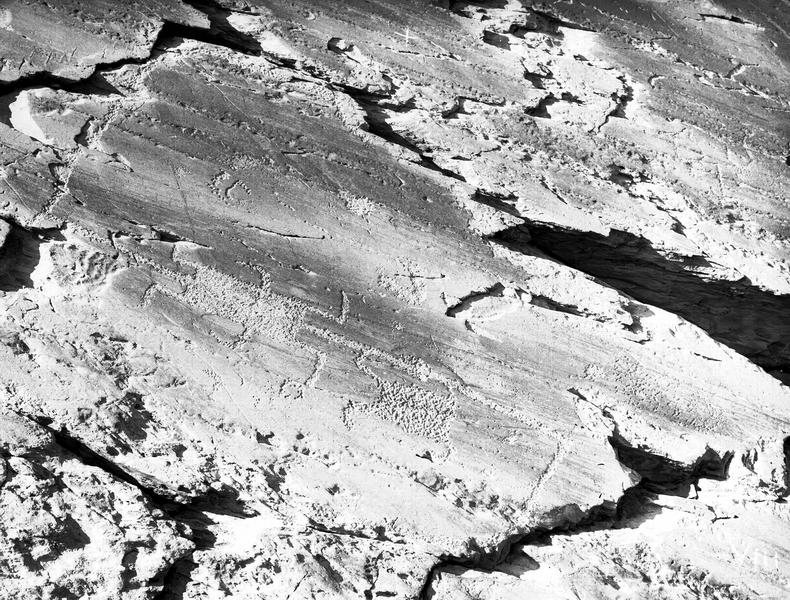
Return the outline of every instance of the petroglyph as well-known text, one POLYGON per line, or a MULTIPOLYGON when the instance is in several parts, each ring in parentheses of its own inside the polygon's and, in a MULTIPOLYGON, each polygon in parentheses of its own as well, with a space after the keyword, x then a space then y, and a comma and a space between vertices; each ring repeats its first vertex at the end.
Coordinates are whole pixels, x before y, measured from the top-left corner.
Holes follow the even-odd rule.
MULTIPOLYGON (((262 278, 257 286, 196 263, 182 262, 194 270, 194 274, 178 273, 157 268, 181 286, 176 290, 155 283, 152 288, 203 313, 220 315, 244 327, 243 339, 251 340, 258 336, 293 345, 315 356, 315 367, 305 381, 288 380, 281 385, 280 393, 283 398, 302 399, 307 391, 316 387, 320 380, 320 374, 326 363, 326 353, 298 339, 299 332, 304 330, 333 343, 355 356, 354 362, 358 370, 375 381, 377 398, 368 402, 350 401, 342 416, 347 425, 353 422, 353 412, 370 414, 397 424, 407 433, 424 437, 443 444, 446 450, 445 458, 451 454, 453 445, 450 434, 450 425, 455 416, 459 394, 535 430, 559 437, 550 425, 515 409, 489 399, 482 393, 439 371, 415 356, 391 354, 332 330, 305 323, 305 315, 311 313, 341 325, 346 322, 349 309, 347 296, 342 292, 340 315, 333 315, 299 300, 272 292, 270 275, 260 267, 255 268, 262 278), (442 392, 382 378, 370 367, 370 360, 381 362, 415 380, 443 390, 442 392)), ((150 298, 150 287, 146 294, 150 298)))
POLYGON ((221 171, 213 176, 207 184, 208 187, 215 196, 225 204, 235 206, 240 206, 243 201, 252 197, 252 192, 246 183, 240 179, 236 179, 229 173, 225 171, 221 171))
POLYGON ((353 194, 343 191, 340 196, 345 202, 345 205, 348 210, 359 217, 366 218, 372 214, 375 213, 378 208, 377 204, 368 198, 366 197, 353 194))
POLYGON ((446 395, 441 395, 435 392, 416 385, 408 384, 382 378, 367 364, 368 354, 360 354, 355 361, 357 368, 375 381, 378 397, 370 401, 360 401, 350 400, 343 414, 344 421, 349 427, 354 421, 350 412, 357 411, 364 414, 371 414, 394 423, 401 427, 407 433, 424 437, 443 444, 446 454, 440 458, 445 460, 452 452, 452 444, 449 427, 455 415, 457 400, 452 392, 445 387, 446 395))
MULTIPOLYGON (((180 286, 177 290, 155 283, 145 292, 149 303, 152 292, 157 291, 194 309, 199 313, 218 315, 236 323, 245 328, 241 338, 252 341, 257 337, 290 344, 309 351, 316 357, 313 371, 304 382, 286 380, 281 389, 281 396, 298 399, 304 397, 305 391, 316 387, 326 362, 326 353, 297 339, 307 313, 312 313, 342 325, 346 322, 348 311, 348 298, 342 293, 340 315, 332 315, 301 301, 272 292, 270 275, 258 266, 262 281, 257 285, 245 282, 206 266, 184 260, 181 264, 193 273, 184 273, 158 268, 156 272, 167 276, 180 286)), ((364 361, 370 357, 386 361, 395 368, 400 368, 405 375, 416 376, 419 380, 449 383, 445 379, 428 375, 432 370, 413 356, 393 357, 376 348, 357 343, 341 334, 307 326, 315 334, 331 340, 351 352, 363 354, 354 362, 360 371, 374 380, 380 397, 374 402, 352 404, 355 410, 395 422, 410 434, 422 436, 444 444, 449 450, 451 446, 449 425, 454 415, 456 402, 452 389, 448 388, 444 396, 417 386, 386 380, 378 376, 364 361)))
POLYGON ((712 0, 542 2, 498 1, 141 0, 131 3, 8 0, 0 11, 0 511, 0 570, 7 565, 0 600, 78 598, 214 600, 218 598, 452 600, 460 598, 787 598, 790 566, 790 402, 783 316, 790 297, 787 108, 790 73, 785 2, 712 0), (737 547, 758 558, 737 561, 737 547))
POLYGON ((424 267, 407 257, 398 257, 393 267, 380 267, 378 283, 384 290, 413 305, 421 305, 427 298, 426 281, 441 279, 445 276, 441 273, 435 274, 427 271, 424 267))
POLYGON ((257 336, 281 342, 296 343, 296 335, 302 326, 305 313, 312 308, 303 302, 271 292, 270 274, 260 269, 261 279, 258 285, 248 283, 201 264, 185 261, 180 263, 193 272, 189 273, 178 272, 162 268, 145 259, 139 259, 180 286, 175 289, 156 283, 146 292, 147 296, 156 291, 175 300, 186 304, 200 313, 221 316, 245 328, 241 338, 249 340, 257 336))

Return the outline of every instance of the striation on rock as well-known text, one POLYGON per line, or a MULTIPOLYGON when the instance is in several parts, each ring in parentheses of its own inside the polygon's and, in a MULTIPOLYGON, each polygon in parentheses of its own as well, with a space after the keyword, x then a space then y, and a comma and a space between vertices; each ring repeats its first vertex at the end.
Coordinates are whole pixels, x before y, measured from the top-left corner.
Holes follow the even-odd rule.
POLYGON ((790 491, 790 349, 785 315, 790 297, 787 18, 770 3, 591 0, 568 2, 405 0, 393 2, 143 0, 122 6, 106 2, 9 2, 0 7, 0 463, 0 598, 404 598, 781 598, 790 593, 787 496, 790 491))

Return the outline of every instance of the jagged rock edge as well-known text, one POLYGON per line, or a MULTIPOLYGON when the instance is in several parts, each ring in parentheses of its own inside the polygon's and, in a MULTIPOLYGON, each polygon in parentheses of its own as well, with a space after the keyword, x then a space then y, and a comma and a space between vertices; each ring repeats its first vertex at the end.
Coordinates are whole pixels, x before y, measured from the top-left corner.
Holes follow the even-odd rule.
POLYGON ((193 548, 173 561, 170 565, 151 580, 155 582, 161 578, 162 588, 155 597, 159 600, 175 597, 168 588, 181 564, 191 562, 194 551, 210 549, 217 540, 208 527, 212 522, 208 514, 221 514, 238 518, 250 518, 256 516, 257 512, 235 499, 231 500, 239 506, 224 507, 217 506, 211 493, 201 496, 192 497, 189 502, 182 502, 175 493, 166 494, 149 484, 141 483, 141 477, 154 479, 143 473, 132 474, 128 469, 120 466, 92 449, 78 438, 72 435, 64 429, 56 429, 50 426, 52 420, 42 415, 35 416, 19 412, 15 413, 45 431, 57 445, 83 464, 103 471, 116 480, 121 481, 139 490, 143 497, 156 509, 162 512, 166 518, 177 524, 182 535, 192 542, 193 548))
MULTIPOLYGON (((184 25, 167 20, 163 21, 155 38, 149 46, 147 55, 142 57, 128 57, 105 63, 96 63, 90 73, 84 77, 74 79, 55 75, 43 70, 20 77, 12 81, 0 84, 0 96, 8 96, 33 87, 44 87, 68 90, 87 83, 101 73, 118 69, 126 65, 141 65, 156 57, 158 48, 164 45, 169 40, 177 38, 188 39, 225 47, 233 51, 254 56, 261 56, 260 49, 241 48, 235 40, 223 38, 210 13, 200 6, 210 5, 222 11, 217 3, 181 0, 183 4, 199 11, 206 15, 211 23, 208 29, 184 25)), ((240 32, 241 37, 246 35, 240 32)))
MULTIPOLYGON (((663 490, 646 474, 635 469, 620 459, 624 450, 643 454, 656 460, 667 469, 673 469, 677 474, 678 483, 696 486, 700 479, 725 480, 728 475, 729 465, 734 456, 734 452, 726 451, 721 457, 709 447, 693 464, 685 465, 628 443, 620 433, 617 424, 605 409, 601 413, 612 421, 613 428, 608 440, 617 460, 624 467, 640 474, 640 482, 626 489, 616 500, 607 500, 584 511, 580 519, 561 522, 551 528, 539 527, 511 535, 498 544, 496 550, 471 558, 449 556, 443 557, 431 567, 417 600, 432 600, 434 593, 433 584, 437 574, 444 567, 457 566, 484 572, 491 572, 508 560, 516 546, 527 545, 537 537, 550 537, 554 535, 570 535, 587 531, 620 528, 628 519, 621 516, 621 506, 625 499, 634 498, 641 504, 647 504, 649 497, 663 494, 680 495, 673 486, 663 490), (711 452, 719 459, 719 470, 710 468, 711 452)), ((553 510, 562 514, 562 509, 575 506, 570 505, 553 510)), ((576 390, 570 389, 573 394, 581 395, 576 390)))
MULTIPOLYGON (((297 69, 296 62, 264 51, 254 52, 237 47, 233 44, 221 44, 222 38, 211 31, 164 21, 146 56, 139 58, 130 57, 107 63, 97 63, 90 74, 83 78, 73 79, 55 76, 45 71, 24 76, 0 86, 0 96, 6 96, 33 87, 49 87, 67 89, 86 83, 103 72, 117 69, 129 64, 144 64, 156 56, 156 49, 169 39, 182 38, 223 46, 232 50, 253 56, 260 56, 279 67, 286 68, 318 78, 333 90, 344 93, 358 105, 365 115, 369 115, 370 105, 366 106, 364 97, 370 97, 369 92, 334 82, 313 66, 303 65, 297 69)), ((597 514, 604 504, 589 508, 582 519, 572 524, 561 524, 545 531, 534 530, 511 535, 498 544, 496 550, 471 559, 460 557, 443 556, 429 571, 418 597, 421 600, 429 600, 433 595, 432 584, 438 570, 443 567, 455 565, 489 571, 506 560, 513 547, 527 540, 537 532, 549 535, 573 532, 611 519, 611 516, 597 514), (496 557, 489 567, 480 567, 492 556, 496 557)), ((40 418, 22 414, 23 417, 46 429, 60 446, 71 452, 86 464, 99 468, 116 478, 138 488, 148 500, 158 508, 163 504, 175 505, 178 509, 204 512, 166 496, 139 482, 135 477, 89 448, 77 439, 62 431, 58 432, 42 422, 40 418), (85 462, 85 455, 99 457, 99 463, 85 462)), ((466 181, 462 175, 438 166, 430 157, 419 151, 420 161, 416 165, 458 181, 466 181)), ((375 125, 366 117, 367 131, 387 142, 415 152, 407 140, 400 141, 375 125)), ((193 551, 174 561, 162 575, 165 585, 155 598, 163 600, 168 597, 167 581, 170 575, 183 561, 191 561, 193 551)), ((311 524, 310 529, 334 535, 354 535, 343 532, 337 532, 311 524)), ((609 440, 617 457, 617 444, 623 443, 614 431, 609 440)), ((592 31, 580 25, 568 23, 552 17, 563 26, 586 31, 592 31)), ((199 6, 204 3, 184 0, 184 3, 210 16, 199 6)), ((637 485, 627 489, 615 503, 619 502, 628 492, 642 485, 641 481, 637 485)), ((492 236, 485 236, 488 243, 500 243, 492 236)), ((612 117, 622 106, 618 105, 606 118, 612 117)), ((31 231, 45 229, 19 226, 31 231)), ((547 13, 532 11, 545 17, 547 13)), ((170 517, 179 522, 185 519, 170 517)), ((711 17, 724 18, 717 15, 706 15, 711 17)), ((630 98, 622 98, 625 104, 630 98)), ((205 3, 217 7, 213 2, 205 3)), ((790 155, 786 160, 790 165, 790 155)), ((243 517, 252 515, 234 515, 243 517)))

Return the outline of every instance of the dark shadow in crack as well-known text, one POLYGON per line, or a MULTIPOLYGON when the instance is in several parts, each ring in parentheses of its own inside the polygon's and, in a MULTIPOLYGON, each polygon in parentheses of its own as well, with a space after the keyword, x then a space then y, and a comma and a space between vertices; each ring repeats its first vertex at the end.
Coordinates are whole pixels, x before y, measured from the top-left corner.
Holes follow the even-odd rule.
POLYGON ((14 102, 21 91, 25 89, 43 88, 60 89, 79 94, 103 96, 120 95, 119 91, 113 86, 99 73, 95 73, 84 80, 74 80, 52 75, 46 72, 40 72, 22 77, 11 82, 0 84, 0 122, 12 128, 10 105, 14 102))
POLYGON ((386 99, 349 86, 342 86, 342 90, 354 100, 363 112, 367 131, 372 134, 390 143, 397 145, 413 152, 419 156, 420 166, 460 181, 466 181, 464 177, 454 171, 440 167, 434 160, 431 155, 415 143, 396 131, 387 120, 388 116, 385 108, 397 112, 404 112, 410 110, 412 105, 408 103, 402 106, 396 107, 387 104, 386 99))
POLYGON ((41 254, 40 246, 47 241, 64 239, 61 233, 56 229, 47 229, 29 230, 10 223, 10 229, 0 250, 0 292, 11 292, 34 286, 31 275, 40 262, 41 254))
POLYGON ((204 13, 209 18, 210 26, 208 30, 171 23, 166 23, 159 38, 176 37, 188 38, 216 45, 221 45, 238 52, 256 56, 260 56, 262 52, 262 47, 256 38, 248 34, 235 29, 230 23, 228 19, 232 11, 211 0, 184 0, 184 3, 204 13))
POLYGON ((661 495, 689 497, 692 488, 698 489, 700 479, 726 480, 733 456, 732 452, 719 453, 709 448, 691 464, 684 464, 651 452, 647 449, 633 446, 623 439, 616 426, 609 440, 619 462, 640 476, 640 482, 625 490, 617 502, 606 501, 591 508, 578 519, 569 519, 566 523, 550 529, 537 528, 512 544, 504 561, 508 563, 507 570, 498 565, 498 570, 506 570, 514 575, 539 567, 538 563, 524 551, 525 547, 551 545, 554 535, 569 536, 596 531, 637 528, 663 511, 657 501, 661 495))
MULTIPOLYGON (((137 577, 136 563, 140 553, 135 546, 127 551, 121 562, 124 569, 121 575, 125 591, 140 590, 142 586, 163 588, 154 598, 165 600, 182 600, 192 572, 196 566, 192 559, 195 550, 210 549, 216 544, 216 537, 209 527, 214 523, 210 516, 188 504, 178 502, 142 484, 140 480, 110 460, 100 455, 65 430, 51 428, 52 419, 44 415, 34 416, 16 413, 39 426, 51 435, 55 443, 62 451, 61 458, 75 459, 86 465, 100 469, 119 480, 136 487, 156 510, 151 515, 158 519, 175 521, 181 536, 192 541, 193 546, 147 582, 135 581, 137 577)), ((59 520, 57 532, 49 540, 55 555, 87 545, 91 540, 74 519, 67 516, 59 520)), ((34 559, 29 556, 29 548, 19 548, 27 567, 39 571, 47 557, 34 559)), ((64 586, 50 596, 69 600, 76 597, 64 586)), ((58 475, 57 480, 62 487, 68 487, 58 475)))
POLYGON ((224 484, 217 489, 213 488, 197 496, 187 494, 188 490, 180 490, 176 493, 152 477, 126 468, 95 451, 68 431, 51 427, 52 419, 46 416, 22 415, 50 433, 57 444, 72 454, 83 464, 98 468, 119 480, 137 488, 152 506, 162 511, 164 517, 176 522, 184 535, 194 543, 194 549, 174 561, 169 567, 152 580, 152 585, 162 585, 162 589, 156 597, 157 600, 182 600, 193 572, 197 565, 193 559, 194 551, 212 549, 218 540, 210 527, 215 523, 210 515, 222 515, 240 518, 248 518, 258 515, 256 511, 246 507, 239 497, 238 491, 224 484), (186 495, 187 501, 181 500, 186 495))
MULTIPOLYGON (((541 566, 523 549, 530 546, 551 545, 553 536, 569 536, 596 531, 639 527, 643 523, 661 513, 662 509, 656 501, 660 495, 688 496, 692 487, 696 488, 701 479, 726 480, 733 452, 726 452, 722 455, 709 448, 691 464, 684 464, 630 444, 621 436, 616 425, 608 440, 619 462, 640 476, 637 484, 625 490, 617 501, 606 500, 583 511, 576 503, 557 507, 542 516, 543 520, 560 523, 553 527, 538 527, 524 534, 512 535, 502 540, 493 551, 472 553, 465 557, 445 557, 430 570, 418 599, 428 600, 434 596, 436 582, 444 572, 459 573, 466 568, 484 572, 503 571, 516 576, 541 566)), ((604 412, 607 419, 612 416, 604 412)))
MULTIPOLYGON (((0 96, 6 96, 11 94, 15 98, 17 92, 23 89, 46 87, 44 88, 63 89, 77 93, 98 95, 103 96, 120 94, 120 92, 110 84, 97 72, 84 79, 72 79, 51 74, 47 72, 39 72, 26 75, 13 81, 0 84, 0 96)), ((107 70, 128 62, 139 63, 137 59, 120 60, 116 63, 107 63, 98 66, 104 70, 107 70)))
POLYGON ((161 590, 154 598, 154 600, 183 600, 185 594, 188 586, 192 578, 192 573, 198 566, 192 557, 191 553, 175 561, 166 571, 161 582, 155 582, 162 586, 161 590))
POLYGON ((0 82, 0 122, 10 126, 10 106, 21 90, 40 87, 64 90, 75 93, 105 96, 114 95, 118 96, 122 94, 103 77, 102 72, 111 71, 127 65, 141 65, 159 56, 163 52, 179 43, 183 39, 189 39, 227 48, 247 55, 258 56, 262 55, 262 46, 253 36, 235 29, 227 18, 234 12, 210 0, 185 0, 185 3, 205 14, 209 20, 210 26, 206 29, 165 21, 151 47, 150 55, 142 57, 127 57, 111 62, 96 64, 94 73, 84 79, 71 79, 43 71, 26 75, 9 82, 0 82))
POLYGON ((640 475, 641 479, 637 487, 649 494, 657 494, 688 497, 692 487, 696 488, 701 478, 722 481, 727 480, 729 467, 733 457, 733 452, 727 452, 721 455, 710 447, 691 464, 686 465, 652 452, 648 449, 631 445, 615 430, 608 440, 615 451, 617 459, 621 464, 640 475))
POLYGON ((701 256, 666 256, 658 252, 647 239, 624 231, 612 230, 608 235, 562 228, 544 223, 532 222, 494 234, 490 239, 517 251, 528 252, 537 249, 564 264, 589 274, 641 302, 653 305, 678 315, 703 329, 714 339, 747 357, 785 383, 790 382, 790 295, 778 295, 758 287, 745 277, 736 281, 715 280, 705 275, 704 270, 713 265, 701 256))

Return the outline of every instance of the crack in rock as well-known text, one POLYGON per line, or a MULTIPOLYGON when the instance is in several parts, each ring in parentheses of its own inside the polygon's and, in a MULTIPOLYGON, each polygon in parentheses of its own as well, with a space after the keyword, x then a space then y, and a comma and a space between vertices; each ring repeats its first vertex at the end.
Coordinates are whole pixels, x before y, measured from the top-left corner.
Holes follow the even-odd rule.
POLYGON ((167 22, 160 36, 159 42, 176 37, 180 37, 210 44, 222 46, 234 51, 251 56, 262 56, 262 46, 255 37, 249 34, 241 32, 233 27, 228 21, 228 17, 234 12, 218 3, 210 0, 181 0, 187 5, 200 11, 208 17, 210 24, 209 29, 204 29, 167 22))
POLYGON ((728 22, 740 25, 743 25, 759 29, 763 27, 735 15, 704 13, 699 13, 700 18, 704 21, 711 20, 715 20, 728 22))
MULTIPOLYGON (((251 35, 238 31, 229 24, 227 18, 233 11, 224 8, 218 3, 205 0, 183 0, 185 4, 198 10, 208 17, 211 26, 205 29, 164 20, 156 37, 149 47, 148 55, 143 57, 127 57, 115 61, 97 63, 89 75, 76 79, 60 76, 44 71, 28 74, 9 82, 0 83, 0 97, 15 96, 24 89, 44 87, 81 93, 118 94, 101 76, 102 72, 116 70, 126 65, 142 65, 157 57, 161 48, 166 48, 176 39, 189 39, 213 45, 227 48, 233 51, 252 56, 261 56, 262 50, 260 43, 251 35)), ((7 106, 13 100, 3 99, 0 102, 0 118, 7 106)))
POLYGON ((0 220, 0 276, 0 292, 12 292, 34 286, 31 277, 41 259, 40 245, 56 240, 60 241, 64 239, 59 228, 41 228, 25 227, 8 217, 0 220))
POLYGON ((198 566, 192 559, 194 551, 213 549, 217 539, 211 528, 214 522, 209 515, 213 514, 241 518, 255 517, 259 514, 239 500, 237 491, 227 486, 217 489, 212 488, 205 494, 190 497, 187 502, 180 500, 183 495, 169 490, 150 476, 132 471, 119 465, 95 451, 63 428, 58 429, 51 427, 52 420, 45 416, 33 416, 17 412, 20 417, 27 419, 49 433, 58 445, 73 455, 83 464, 100 469, 116 479, 135 487, 156 508, 160 509, 169 519, 186 526, 189 533, 187 537, 194 545, 194 549, 174 562, 162 575, 162 589, 156 597, 157 600, 180 600, 190 579, 190 573, 198 566))
MULTIPOLYGON (((358 105, 363 112, 368 132, 380 138, 385 141, 400 147, 417 156, 417 165, 459 181, 465 182, 467 180, 461 175, 453 171, 439 166, 430 155, 430 151, 424 150, 401 134, 395 131, 387 121, 387 116, 381 105, 382 97, 373 95, 368 92, 344 85, 340 89, 358 105)), ((382 99, 389 99, 391 96, 386 96, 382 99)))
POLYGON ((611 230, 608 235, 571 229, 539 222, 529 222, 496 233, 490 239, 513 250, 526 251, 537 249, 563 264, 597 278, 638 301, 658 307, 675 314, 703 329, 714 339, 743 355, 781 379, 790 375, 790 295, 780 295, 761 289, 745 277, 732 281, 716 279, 707 274, 715 265, 703 256, 666 256, 655 249, 649 239, 621 230, 611 230))
MULTIPOLYGON (((434 597, 435 591, 434 587, 445 568, 461 566, 468 569, 491 572, 508 560, 517 547, 543 542, 555 535, 569 535, 596 530, 639 526, 633 523, 634 517, 644 517, 648 506, 659 495, 675 495, 687 497, 692 487, 696 487, 700 479, 725 480, 728 476, 728 469, 734 453, 728 451, 722 455, 709 448, 691 464, 684 464, 654 453, 646 448, 632 446, 621 436, 616 423, 612 419, 613 429, 609 441, 619 462, 639 475, 641 480, 635 485, 625 490, 618 499, 605 501, 588 509, 577 519, 567 519, 552 528, 534 528, 528 532, 510 536, 501 542, 495 551, 473 557, 444 557, 431 568, 419 595, 419 600, 429 600, 434 597)), ((603 415, 611 420, 611 416, 604 410, 603 415)))

